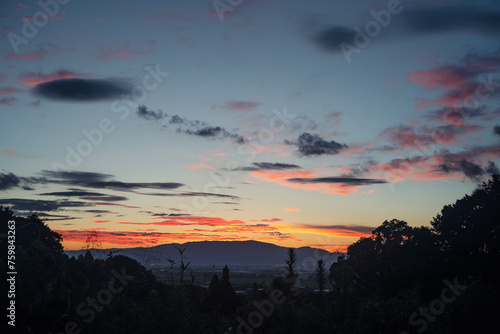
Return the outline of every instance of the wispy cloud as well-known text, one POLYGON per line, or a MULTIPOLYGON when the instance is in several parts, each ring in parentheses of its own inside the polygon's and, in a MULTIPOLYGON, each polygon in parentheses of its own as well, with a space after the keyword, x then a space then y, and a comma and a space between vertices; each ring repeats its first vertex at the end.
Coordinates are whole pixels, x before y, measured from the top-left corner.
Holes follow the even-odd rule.
POLYGON ((47 53, 43 47, 42 47, 37 50, 33 51, 29 51, 22 53, 10 53, 6 55, 5 54, 5 59, 9 61, 15 60, 24 61, 38 61, 44 58, 46 58, 45 57, 47 53))
POLYGON ((183 186, 183 183, 171 182, 124 182, 114 180, 112 175, 93 172, 69 171, 50 171, 44 170, 39 173, 45 178, 38 179, 37 181, 41 183, 51 183, 100 189, 108 189, 122 191, 129 191, 141 189, 152 189, 169 190, 176 189, 183 186))
POLYGON ((4 97, 0 98, 0 105, 9 106, 15 106, 17 102, 17 98, 10 96, 6 96, 8 97, 4 97))
POLYGON ((369 226, 357 225, 325 225, 303 224, 295 224, 293 225, 288 225, 287 228, 299 229, 303 232, 310 233, 318 233, 323 234, 328 236, 341 237, 358 238, 371 236, 374 227, 369 226))
POLYGON ((247 166, 235 168, 234 170, 243 171, 253 171, 272 170, 276 171, 281 170, 289 170, 298 169, 302 168, 298 165, 294 164, 282 163, 260 162, 259 162, 252 163, 252 166, 247 166))
POLYGON ((41 211, 57 211, 62 208, 71 207, 82 207, 91 206, 91 204, 83 202, 75 201, 55 201, 37 200, 27 199, 12 198, 8 199, 0 199, 0 205, 10 205, 13 210, 20 211, 36 212, 41 211))
POLYGON ((293 188, 330 194, 347 195, 351 194, 356 191, 360 187, 377 184, 388 183, 385 180, 365 178, 342 176, 337 177, 321 176, 317 172, 309 171, 258 171, 249 173, 252 176, 270 182, 274 182, 282 186, 293 188))
POLYGON ((195 120, 190 120, 184 117, 177 115, 171 116, 160 110, 156 111, 150 109, 143 105, 142 105, 137 108, 137 115, 141 118, 149 120, 164 120, 163 127, 168 128, 173 127, 176 132, 214 140, 217 139, 219 140, 228 139, 234 140, 237 144, 242 144, 247 141, 244 137, 238 134, 231 132, 220 126, 213 126, 203 121, 195 120))
POLYGON ((216 217, 189 216, 169 216, 167 217, 161 217, 162 220, 157 222, 142 223, 130 222, 119 222, 116 224, 133 225, 144 225, 167 226, 226 226, 243 225, 246 223, 241 220, 226 220, 222 218, 216 217))
POLYGON ((6 88, 0 89, 0 95, 5 95, 18 94, 23 92, 25 91, 17 88, 12 87, 8 87, 6 88))
POLYGON ((363 186, 375 184, 382 184, 388 182, 384 180, 374 179, 360 178, 348 177, 320 177, 316 178, 293 178, 286 180, 293 183, 306 184, 337 184, 344 187, 349 186, 363 186))

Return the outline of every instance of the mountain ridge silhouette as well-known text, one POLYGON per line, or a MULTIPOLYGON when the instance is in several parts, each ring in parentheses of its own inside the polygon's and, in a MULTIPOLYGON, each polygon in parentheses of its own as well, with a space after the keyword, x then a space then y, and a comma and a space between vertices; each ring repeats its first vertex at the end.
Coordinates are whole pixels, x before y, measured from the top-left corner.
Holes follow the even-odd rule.
MULTIPOLYGON (((99 249, 93 248, 78 250, 69 250, 64 252, 70 257, 76 257, 90 251, 94 258, 104 259, 110 255, 124 255, 134 259, 147 267, 156 266, 170 266, 169 258, 177 263, 181 257, 177 248, 186 249, 184 253, 185 261, 191 262, 191 266, 219 266, 224 265, 258 267, 271 267, 284 265, 289 247, 283 247, 270 243, 253 240, 246 241, 199 241, 182 243, 171 243, 148 247, 119 248, 99 249)), ((317 260, 322 259, 328 264, 335 262, 341 253, 331 253, 322 249, 305 246, 296 248, 298 269, 305 270, 314 270, 317 260)))

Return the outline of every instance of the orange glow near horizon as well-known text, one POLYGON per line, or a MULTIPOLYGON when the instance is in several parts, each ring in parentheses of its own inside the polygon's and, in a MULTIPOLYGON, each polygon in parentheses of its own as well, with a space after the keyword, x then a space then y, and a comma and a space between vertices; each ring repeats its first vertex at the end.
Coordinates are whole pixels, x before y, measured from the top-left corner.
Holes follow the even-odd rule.
MULTIPOLYGON (((130 245, 131 244, 125 244, 111 243, 104 241, 97 244, 89 244, 82 240, 76 241, 63 241, 62 244, 65 251, 76 251, 89 248, 108 249, 116 248, 121 249, 140 247, 147 248, 157 246, 164 244, 173 243, 183 244, 189 242, 214 241, 243 241, 254 240, 249 238, 243 238, 239 240, 229 239, 213 240, 209 239, 205 240, 170 240, 169 242, 161 243, 146 243, 130 245)), ((295 248, 308 247, 322 249, 331 253, 335 253, 340 252, 345 253, 350 244, 306 244, 294 245, 272 242, 268 240, 255 240, 258 241, 275 244, 275 245, 288 248, 289 247, 295 248)))
POLYGON ((334 225, 330 226, 284 223, 279 219, 250 220, 250 223, 239 220, 227 220, 216 217, 156 217, 161 221, 155 221, 148 223, 143 223, 116 221, 93 221, 101 226, 105 224, 126 225, 141 225, 151 227, 144 229, 137 228, 125 231, 117 231, 104 227, 74 230, 54 230, 63 236, 62 244, 65 250, 78 250, 88 248, 115 248, 148 247, 171 243, 180 243, 206 241, 243 241, 252 240, 271 243, 284 247, 300 247, 307 246, 319 248, 332 252, 345 251, 348 246, 360 238, 370 236, 372 228, 367 226, 345 225, 334 225), (174 228, 167 232, 163 228, 174 228))

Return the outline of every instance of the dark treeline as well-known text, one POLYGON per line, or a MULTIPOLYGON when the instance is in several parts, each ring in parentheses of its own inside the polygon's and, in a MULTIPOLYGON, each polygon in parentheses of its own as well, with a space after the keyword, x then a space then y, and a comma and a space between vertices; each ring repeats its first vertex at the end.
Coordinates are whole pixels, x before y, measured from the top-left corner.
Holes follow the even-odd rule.
MULTIPOLYGON (((371 237, 362 238, 348 248, 348 252, 328 269, 320 258, 314 274, 318 290, 300 289, 300 274, 294 250, 289 249, 282 276, 274 278, 271 285, 262 289, 256 285, 253 291, 244 295, 236 295, 230 281, 230 268, 225 267, 219 275, 214 275, 207 289, 188 282, 181 284, 164 284, 135 260, 123 256, 110 254, 106 260, 94 259, 89 253, 76 259, 66 257, 61 246, 61 236, 51 230, 35 215, 26 218, 14 216, 8 208, 0 207, 1 234, 7 234, 8 221, 16 220, 16 332, 25 333, 285 333, 445 333, 485 333, 496 327, 495 317, 500 309, 500 175, 493 175, 492 179, 482 184, 472 193, 443 208, 428 227, 413 227, 400 220, 385 221, 373 231, 371 237)), ((3 292, 9 289, 7 279, 0 282, 3 292)), ((7 250, 7 238, 1 238, 0 247, 7 250)), ((2 268, 7 268, 7 256, 1 255, 2 268)), ((4 320, 1 327, 12 329, 4 320)))

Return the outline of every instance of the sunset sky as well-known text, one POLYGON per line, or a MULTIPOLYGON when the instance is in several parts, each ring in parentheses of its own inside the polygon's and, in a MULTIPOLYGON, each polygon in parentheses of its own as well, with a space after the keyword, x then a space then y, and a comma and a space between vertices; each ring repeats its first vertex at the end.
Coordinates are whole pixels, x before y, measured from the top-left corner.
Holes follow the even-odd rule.
POLYGON ((363 236, 367 236, 386 219, 403 219, 413 226, 427 225, 441 209, 471 191, 498 169, 500 162, 500 5, 499 1, 409 0, 394 1, 296 0, 87 1, 67 0, 18 1, 0 0, 2 35, 0 42, 0 205, 11 207, 19 215, 37 214, 63 236, 65 249, 81 249, 93 231, 101 247, 151 246, 165 243, 210 240, 256 240, 294 247, 311 246, 340 251, 363 236))

